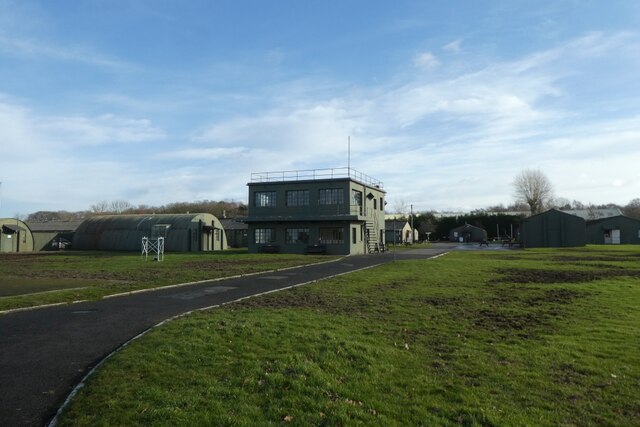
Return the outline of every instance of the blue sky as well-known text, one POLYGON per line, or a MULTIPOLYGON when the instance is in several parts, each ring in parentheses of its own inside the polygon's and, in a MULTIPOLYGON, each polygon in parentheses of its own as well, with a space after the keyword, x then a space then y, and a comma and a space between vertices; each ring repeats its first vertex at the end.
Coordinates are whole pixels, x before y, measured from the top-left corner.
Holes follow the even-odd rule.
POLYGON ((418 210, 466 210, 514 202, 512 180, 522 169, 541 169, 552 181, 557 196, 589 203, 626 203, 640 194, 640 3, 635 1, 336 1, 228 1, 112 0, 54 1, 0 0, 0 217, 43 210, 83 210, 102 200, 126 200, 133 204, 155 205, 201 199, 245 201, 251 172, 341 167, 347 165, 347 140, 351 138, 351 166, 384 182, 390 211, 406 202, 418 210))

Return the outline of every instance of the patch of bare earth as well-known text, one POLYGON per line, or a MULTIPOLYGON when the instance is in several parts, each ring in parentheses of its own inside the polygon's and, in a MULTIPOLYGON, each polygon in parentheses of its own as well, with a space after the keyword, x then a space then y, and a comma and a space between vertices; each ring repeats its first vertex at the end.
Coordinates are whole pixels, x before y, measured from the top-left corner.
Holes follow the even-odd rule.
POLYGON ((495 271, 503 276, 493 280, 494 283, 537 283, 541 284, 548 283, 580 283, 618 277, 640 277, 640 270, 618 269, 609 268, 600 270, 557 270, 535 269, 510 269, 502 268, 495 271))
POLYGON ((367 310, 380 303, 371 299, 361 298, 353 298, 337 297, 313 293, 306 291, 293 290, 288 292, 280 293, 277 295, 268 295, 256 298, 247 299, 234 304, 234 308, 251 309, 306 309, 333 314, 352 314, 361 311, 367 310))

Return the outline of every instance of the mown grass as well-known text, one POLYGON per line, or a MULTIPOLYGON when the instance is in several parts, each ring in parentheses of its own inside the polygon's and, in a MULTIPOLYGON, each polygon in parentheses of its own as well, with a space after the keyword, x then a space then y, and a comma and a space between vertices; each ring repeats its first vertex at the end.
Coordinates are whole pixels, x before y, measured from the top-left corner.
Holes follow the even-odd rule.
POLYGON ((162 286, 286 268, 311 263, 331 260, 336 257, 274 254, 247 254, 245 250, 231 250, 223 252, 185 253, 167 253, 163 261, 155 263, 150 256, 146 262, 138 253, 106 252, 75 252, 0 254, 0 311, 37 305, 96 299, 112 294, 162 286))
POLYGON ((434 260, 403 261, 295 289, 248 300, 170 322, 131 344, 110 360, 90 379, 61 419, 61 425, 391 425, 544 425, 549 426, 638 425, 640 418, 640 327, 640 252, 635 247, 499 252, 456 252, 434 260))

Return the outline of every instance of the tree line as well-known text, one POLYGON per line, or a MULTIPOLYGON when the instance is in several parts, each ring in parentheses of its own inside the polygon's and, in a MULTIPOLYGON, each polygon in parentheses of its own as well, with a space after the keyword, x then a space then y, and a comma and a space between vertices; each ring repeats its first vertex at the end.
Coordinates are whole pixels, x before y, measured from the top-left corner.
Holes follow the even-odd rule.
POLYGON ((233 201, 217 201, 205 200, 190 202, 175 202, 160 206, 138 205, 133 205, 125 200, 120 200, 108 201, 104 200, 91 205, 89 210, 71 212, 67 211, 40 211, 29 214, 24 219, 27 221, 38 222, 82 220, 93 216, 104 215, 131 214, 174 214, 197 213, 210 213, 219 218, 232 218, 243 217, 247 215, 247 208, 244 203, 233 201))

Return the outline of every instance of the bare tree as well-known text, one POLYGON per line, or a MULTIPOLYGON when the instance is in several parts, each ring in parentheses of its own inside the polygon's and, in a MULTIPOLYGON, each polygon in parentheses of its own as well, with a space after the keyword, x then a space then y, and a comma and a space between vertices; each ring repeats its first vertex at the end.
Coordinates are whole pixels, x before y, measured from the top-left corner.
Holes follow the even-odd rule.
POLYGON ((627 205, 622 208, 624 214, 625 215, 632 218, 640 219, 640 198, 636 198, 632 200, 627 204, 627 205))
POLYGON ((120 214, 129 209, 133 208, 133 205, 129 202, 125 200, 115 200, 110 203, 109 211, 115 213, 120 214))
POLYGON ((526 169, 517 175, 513 183, 515 191, 515 195, 517 199, 528 204, 532 215, 542 212, 549 201, 553 199, 553 186, 547 177, 539 170, 526 169))
POLYGON ((400 214, 406 216, 408 215, 409 211, 409 204, 403 199, 396 199, 393 203, 393 209, 395 214, 400 214))
POLYGON ((105 200, 98 202, 90 207, 91 212, 94 213, 105 213, 109 211, 109 204, 110 203, 105 200))

